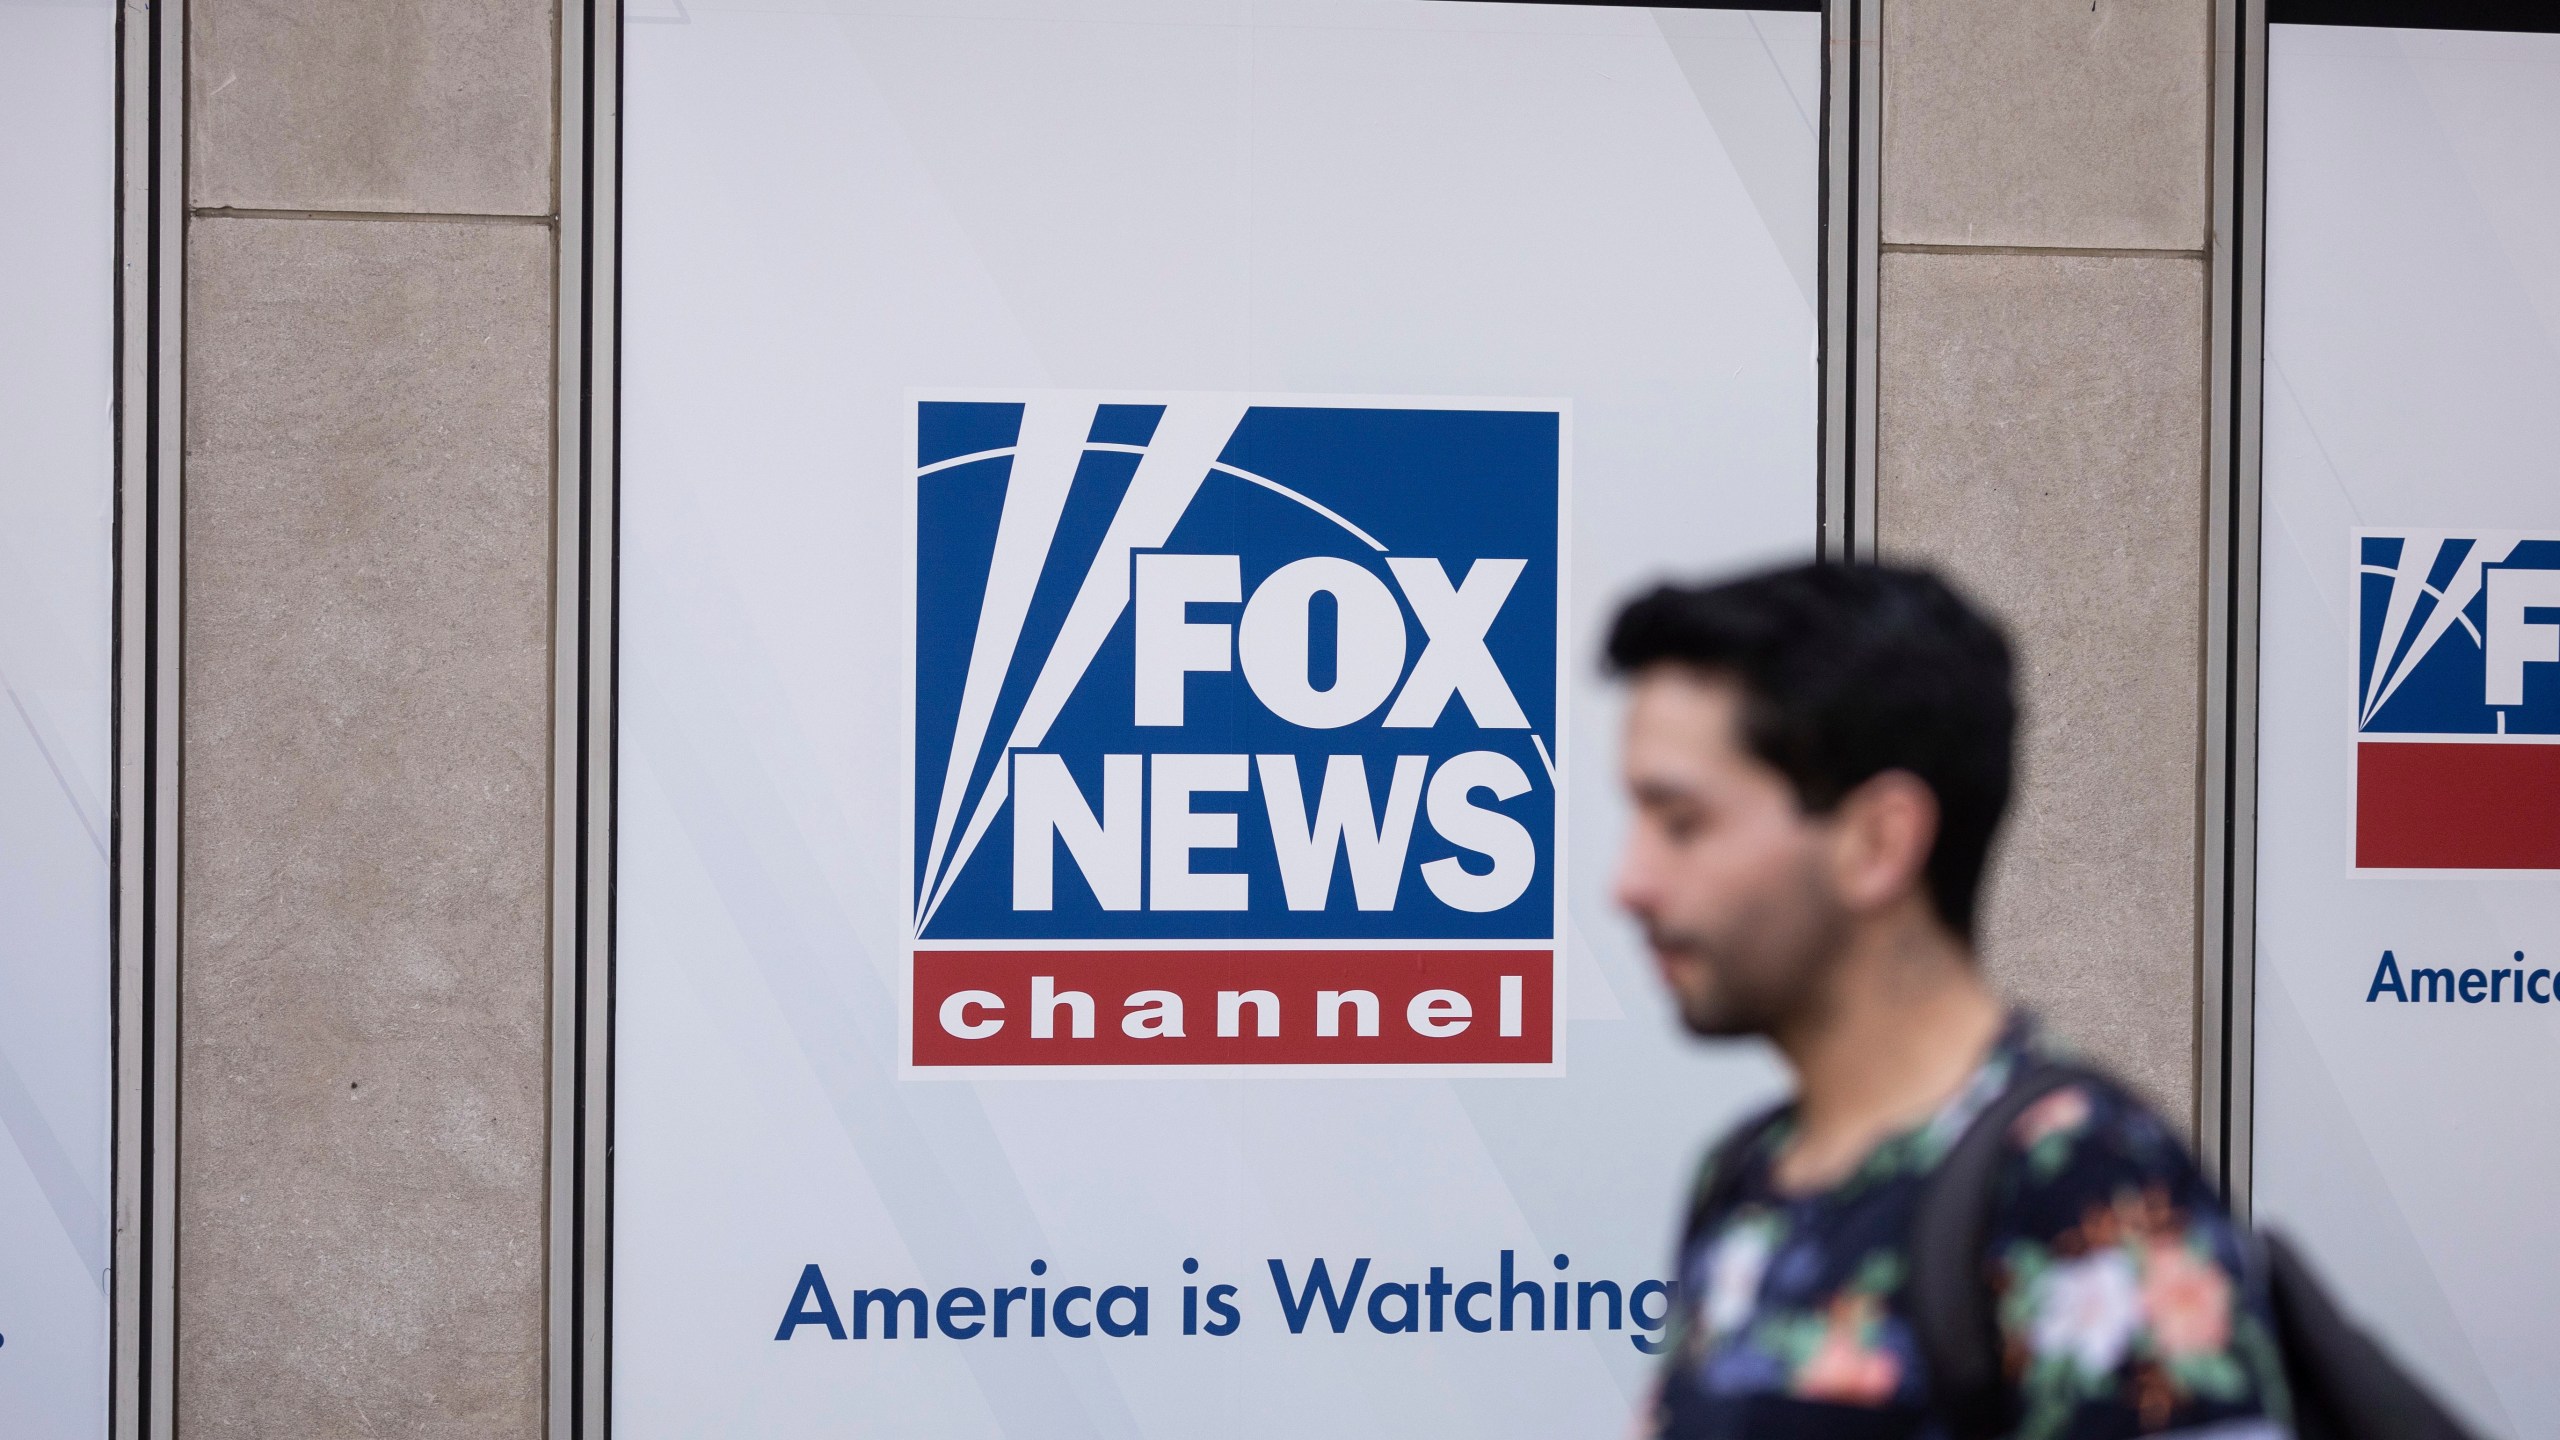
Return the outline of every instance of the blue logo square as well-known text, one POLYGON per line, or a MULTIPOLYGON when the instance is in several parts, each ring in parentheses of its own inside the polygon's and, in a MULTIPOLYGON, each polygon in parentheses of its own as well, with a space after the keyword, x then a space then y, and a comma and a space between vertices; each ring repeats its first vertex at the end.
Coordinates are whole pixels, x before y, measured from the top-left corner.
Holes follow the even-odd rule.
POLYGON ((2358 657, 2357 730, 2369 735, 2560 735, 2560 536, 2502 532, 2370 531, 2358 535, 2358 657))
POLYGON ((1272 943, 1552 940, 1556 936, 1561 554, 1565 416, 1556 403, 1303 401, 1192 394, 1145 400, 1045 392, 1015 398, 917 401, 911 897, 918 939, 930 941, 1272 943))

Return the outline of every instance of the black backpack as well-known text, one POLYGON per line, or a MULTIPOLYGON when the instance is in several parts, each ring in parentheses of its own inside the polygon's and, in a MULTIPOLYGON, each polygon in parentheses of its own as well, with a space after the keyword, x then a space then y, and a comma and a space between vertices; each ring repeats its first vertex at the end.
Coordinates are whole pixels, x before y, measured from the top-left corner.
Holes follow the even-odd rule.
MULTIPOLYGON (((2015 1427, 1991 1288, 1980 1261, 2007 1136, 2015 1122, 2038 1100, 2070 1083, 2107 1083, 2093 1070, 2032 1057, 2006 1090, 1973 1119, 1926 1182, 1915 1213, 1910 1246, 1909 1308, 1918 1346, 1931 1377, 1933 1404, 1952 1440, 1995 1440, 2015 1427)), ((2472 1440, 2472 1436, 2417 1380, 2339 1309, 2299 1253, 2272 1234, 2243 1232, 2268 1293, 2290 1393, 2296 1440, 2472 1440)), ((1685 1257, 1708 1217, 1728 1207, 1743 1178, 1740 1161, 1785 1113, 1776 1109, 1744 1124, 1715 1148, 1681 1247, 1685 1257)))

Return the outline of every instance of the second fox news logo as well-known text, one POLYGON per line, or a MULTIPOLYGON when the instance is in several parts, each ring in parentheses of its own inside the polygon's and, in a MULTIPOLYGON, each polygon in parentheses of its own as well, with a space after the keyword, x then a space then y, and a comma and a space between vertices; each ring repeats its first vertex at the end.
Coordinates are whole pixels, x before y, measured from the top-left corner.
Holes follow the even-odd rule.
POLYGON ((2560 534, 2510 531, 2366 530, 2356 536, 2357 626, 2354 867, 2379 871, 2560 871, 2560 534))
POLYGON ((1556 1063, 1561 527, 1567 416, 1555 404, 1033 394, 915 401, 912 934, 906 1037, 914 1066, 1542 1066, 1556 1063))

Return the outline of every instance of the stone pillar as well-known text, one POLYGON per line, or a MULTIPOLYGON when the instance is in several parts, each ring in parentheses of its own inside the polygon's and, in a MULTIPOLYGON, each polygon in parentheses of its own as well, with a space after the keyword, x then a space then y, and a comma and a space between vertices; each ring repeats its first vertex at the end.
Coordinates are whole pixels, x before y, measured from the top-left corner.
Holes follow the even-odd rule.
POLYGON ((1881 554, 1935 562, 2008 618, 2020 648, 2028 713, 2022 789, 1993 876, 1984 940, 1995 979, 2184 1121, 2194 1106, 2204 538, 2206 514, 2208 241, 2211 150, 2211 0, 1884 0, 1877 531, 1881 554))
POLYGON ((554 10, 529 0, 192 0, 189 29, 182 954, 176 1426, 182 1437, 363 1435, 537 1437, 543 1418, 548 798, 554 241, 554 10))

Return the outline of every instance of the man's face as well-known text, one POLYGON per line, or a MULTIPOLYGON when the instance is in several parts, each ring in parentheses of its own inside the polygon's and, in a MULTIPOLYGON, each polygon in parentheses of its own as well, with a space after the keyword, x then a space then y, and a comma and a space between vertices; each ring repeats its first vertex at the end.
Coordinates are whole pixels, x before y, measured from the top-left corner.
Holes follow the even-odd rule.
POLYGON ((1636 815, 1616 884, 1617 900, 1640 924, 1689 1029, 1704 1036, 1767 1034, 1818 1004, 1822 979, 1845 944, 1849 916, 1830 885, 1827 825, 1803 812, 1786 777, 1747 750, 1741 732, 1742 691, 1732 680, 1666 664, 1641 672, 1632 684, 1624 747, 1624 775, 1636 815))

